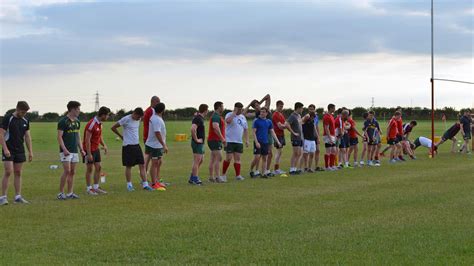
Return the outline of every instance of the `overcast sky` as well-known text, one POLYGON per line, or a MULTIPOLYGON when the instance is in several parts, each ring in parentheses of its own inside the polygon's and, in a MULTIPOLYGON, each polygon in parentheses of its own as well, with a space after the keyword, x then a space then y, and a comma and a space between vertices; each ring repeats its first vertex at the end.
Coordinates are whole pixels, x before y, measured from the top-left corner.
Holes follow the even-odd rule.
MULTIPOLYGON (((296 1, 115 1, 111 2, 52 0, 20 1, 3 0, 0 4, 1 75, 0 114, 12 108, 18 100, 27 100, 32 108, 42 113, 49 111, 62 112, 68 100, 78 100, 83 103, 83 110, 92 111, 94 107, 94 93, 99 90, 101 105, 108 105, 113 110, 147 105, 151 96, 156 94, 171 108, 194 106, 221 100, 229 107, 236 101, 248 102, 267 93, 291 105, 296 101, 323 107, 330 102, 349 107, 370 106, 372 96, 377 106, 430 106, 430 0, 377 1, 365 0, 324 1, 320 0, 296 1)), ((474 77, 473 41, 474 37, 474 9, 472 0, 435 0, 435 21, 436 77, 472 81, 474 77)), ((445 83, 437 83, 437 106, 469 107, 474 105, 474 87, 468 85, 445 83)))

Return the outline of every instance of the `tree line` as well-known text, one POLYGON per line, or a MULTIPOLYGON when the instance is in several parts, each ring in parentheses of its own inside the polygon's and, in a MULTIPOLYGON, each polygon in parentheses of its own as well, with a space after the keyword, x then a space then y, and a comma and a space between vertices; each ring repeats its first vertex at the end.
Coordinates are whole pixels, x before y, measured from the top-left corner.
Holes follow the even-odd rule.
MULTIPOLYGON (((431 120, 431 109, 419 107, 407 107, 402 109, 403 111, 403 116, 405 120, 431 120)), ((188 107, 165 111, 164 119, 169 120, 191 120, 197 111, 197 109, 193 107, 188 107)), ((65 116, 65 113, 48 112, 41 115, 37 112, 33 111, 28 113, 26 117, 33 122, 57 122, 61 116, 65 116)), ((451 107, 443 107, 445 108, 435 110, 435 120, 441 120, 444 114, 447 120, 458 120, 461 111, 451 107)), ((380 107, 369 108, 374 111, 379 120, 389 119, 395 111, 395 107, 392 108, 380 107)), ((109 118, 109 121, 116 121, 133 112, 122 109, 115 112, 112 112, 109 118)), ((363 113, 368 112, 369 109, 362 107, 356 107, 351 109, 354 118, 358 119, 362 118, 363 113)), ((87 121, 94 117, 98 112, 81 112, 79 119, 82 121, 87 121)), ((289 116, 294 111, 291 109, 284 109, 283 112, 285 116, 289 116)), ((324 108, 318 108, 316 111, 321 117, 324 112, 324 108)), ((4 116, 14 113, 15 109, 11 109, 6 112, 4 116)), ((233 111, 231 110, 225 109, 224 114, 233 111)), ((306 108, 304 112, 308 112, 306 108)), ((4 119, 1 115, 0 119, 4 119)))

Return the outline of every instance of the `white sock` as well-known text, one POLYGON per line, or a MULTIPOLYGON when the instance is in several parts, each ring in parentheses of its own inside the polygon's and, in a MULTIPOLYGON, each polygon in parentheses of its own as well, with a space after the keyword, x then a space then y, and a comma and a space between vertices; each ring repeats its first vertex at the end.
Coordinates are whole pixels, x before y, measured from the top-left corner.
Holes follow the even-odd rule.
POLYGON ((127 186, 132 187, 133 186, 132 182, 127 182, 127 186))
POLYGON ((17 195, 13 198, 16 200, 22 197, 20 196, 22 195, 17 195))
POLYGON ((148 182, 146 181, 142 183, 143 187, 147 187, 148 186, 148 182))
POLYGON ((93 184, 93 189, 98 189, 99 188, 99 184, 93 184))
POLYGON ((92 188, 92 186, 87 186, 87 191, 90 191, 92 188))

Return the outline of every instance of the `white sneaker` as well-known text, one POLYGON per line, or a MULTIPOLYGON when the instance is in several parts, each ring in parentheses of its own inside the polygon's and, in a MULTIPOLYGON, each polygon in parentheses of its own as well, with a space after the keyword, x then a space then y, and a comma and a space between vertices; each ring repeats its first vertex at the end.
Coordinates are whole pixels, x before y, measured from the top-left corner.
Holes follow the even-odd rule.
POLYGON ((364 166, 365 164, 365 162, 363 160, 359 162, 360 167, 361 166, 364 166))
POLYGON ((368 161, 368 166, 374 166, 374 163, 372 161, 368 161))
POLYGON ((15 205, 16 204, 30 204, 30 202, 29 202, 22 197, 20 197, 14 200, 15 205))
POLYGON ((281 170, 282 169, 279 169, 274 172, 275 175, 279 175, 286 174, 286 172, 281 170))
POLYGON ((237 176, 236 179, 237 181, 241 181, 245 179, 243 176, 237 176))
POLYGON ((104 190, 99 187, 100 188, 95 189, 95 191, 99 194, 107 194, 107 191, 104 190))
POLYGON ((65 194, 64 193, 60 193, 57 195, 57 199, 60 200, 66 200, 67 198, 65 194))
POLYGON ((377 161, 374 165, 374 166, 379 167, 382 165, 378 162, 377 161))
POLYGON ((6 197, 2 197, 1 199, 0 197, 0 206, 4 205, 8 205, 8 201, 6 197))
POLYGON ((221 176, 220 175, 220 179, 225 183, 227 182, 227 176, 225 175, 221 176))
POLYGON ((225 183, 225 181, 221 178, 223 177, 216 177, 215 180, 216 183, 225 183))

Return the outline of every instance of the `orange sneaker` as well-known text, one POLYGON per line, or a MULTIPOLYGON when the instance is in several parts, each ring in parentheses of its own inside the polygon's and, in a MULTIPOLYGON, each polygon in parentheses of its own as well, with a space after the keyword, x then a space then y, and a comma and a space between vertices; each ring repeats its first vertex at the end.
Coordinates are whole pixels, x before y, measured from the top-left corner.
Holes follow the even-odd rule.
POLYGON ((166 188, 162 186, 159 182, 152 184, 152 186, 150 186, 154 189, 158 191, 166 191, 166 188))

